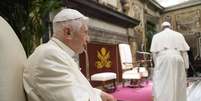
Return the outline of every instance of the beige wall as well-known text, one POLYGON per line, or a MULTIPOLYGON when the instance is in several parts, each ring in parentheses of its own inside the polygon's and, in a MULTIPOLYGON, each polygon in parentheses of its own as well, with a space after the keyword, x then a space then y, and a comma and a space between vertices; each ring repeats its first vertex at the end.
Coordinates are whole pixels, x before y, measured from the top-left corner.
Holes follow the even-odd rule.
POLYGON ((200 48, 198 46, 198 39, 200 36, 195 33, 197 32, 201 32, 201 5, 196 6, 183 9, 179 9, 174 11, 170 11, 162 15, 161 20, 161 22, 165 20, 168 20, 172 25, 174 30, 175 30, 182 33, 184 36, 186 40, 190 46, 193 52, 194 57, 195 57, 200 54, 200 48))
POLYGON ((172 24, 174 29, 180 32, 185 32, 183 33, 190 32, 201 31, 201 5, 197 6, 196 6, 188 8, 183 9, 179 9, 175 11, 171 11, 166 13, 162 15, 161 20, 163 21, 167 19, 170 20, 171 24, 172 24))

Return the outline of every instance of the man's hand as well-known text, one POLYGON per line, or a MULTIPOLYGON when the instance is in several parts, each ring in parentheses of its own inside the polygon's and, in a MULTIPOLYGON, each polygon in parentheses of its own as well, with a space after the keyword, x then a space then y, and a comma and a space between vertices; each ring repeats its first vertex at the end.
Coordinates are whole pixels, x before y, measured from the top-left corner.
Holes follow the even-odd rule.
POLYGON ((102 101, 117 101, 113 96, 107 93, 102 91, 101 94, 102 101))

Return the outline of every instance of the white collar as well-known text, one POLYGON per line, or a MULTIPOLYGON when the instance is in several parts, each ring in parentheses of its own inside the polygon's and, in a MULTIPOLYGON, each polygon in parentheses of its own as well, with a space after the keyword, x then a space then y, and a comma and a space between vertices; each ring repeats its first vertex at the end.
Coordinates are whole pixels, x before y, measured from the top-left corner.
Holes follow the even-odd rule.
POLYGON ((170 28, 166 28, 163 30, 172 30, 170 28))
POLYGON ((52 37, 51 40, 52 41, 55 43, 66 52, 72 57, 75 56, 75 52, 68 46, 66 45, 62 42, 56 38, 52 37))

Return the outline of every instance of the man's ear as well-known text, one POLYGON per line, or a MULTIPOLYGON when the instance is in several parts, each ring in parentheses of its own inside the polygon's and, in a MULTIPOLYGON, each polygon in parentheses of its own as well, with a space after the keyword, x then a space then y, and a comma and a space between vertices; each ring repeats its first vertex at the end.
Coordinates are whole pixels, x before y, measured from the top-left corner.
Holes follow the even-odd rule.
POLYGON ((71 33, 71 29, 68 27, 64 27, 63 31, 64 35, 64 37, 68 39, 72 39, 72 38, 71 35, 72 37, 71 33))

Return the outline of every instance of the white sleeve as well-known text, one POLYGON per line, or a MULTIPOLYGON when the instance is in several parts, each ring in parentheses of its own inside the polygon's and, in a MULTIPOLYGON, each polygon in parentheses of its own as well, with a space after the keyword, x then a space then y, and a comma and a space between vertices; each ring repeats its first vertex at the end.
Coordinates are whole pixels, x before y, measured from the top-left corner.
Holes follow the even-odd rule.
POLYGON ((152 53, 152 59, 153 57, 154 66, 156 64, 156 60, 157 56, 158 53, 152 53))
POLYGON ((40 96, 41 99, 45 101, 87 101, 91 98, 90 97, 89 93, 85 92, 86 90, 86 88, 84 88, 76 83, 74 83, 75 76, 72 74, 73 70, 72 72, 73 65, 68 61, 64 61, 67 60, 61 57, 63 56, 58 56, 58 55, 55 51, 55 55, 52 55, 42 59, 37 70, 36 71, 37 75, 35 75, 35 81, 34 81, 37 92, 40 96))
POLYGON ((188 69, 189 67, 189 58, 187 52, 188 51, 182 51, 181 54, 183 58, 184 62, 185 69, 188 69))

